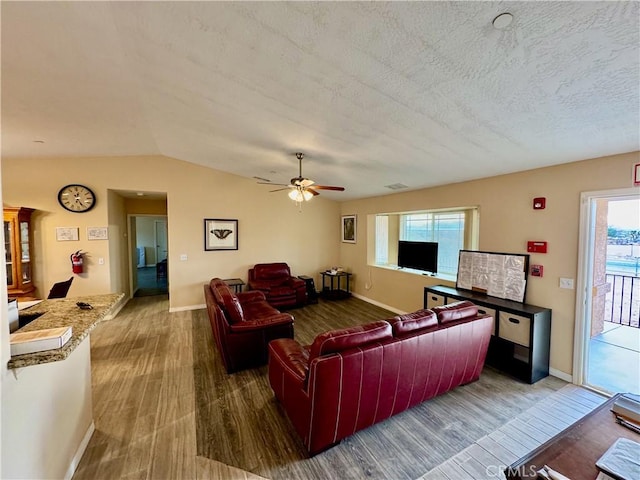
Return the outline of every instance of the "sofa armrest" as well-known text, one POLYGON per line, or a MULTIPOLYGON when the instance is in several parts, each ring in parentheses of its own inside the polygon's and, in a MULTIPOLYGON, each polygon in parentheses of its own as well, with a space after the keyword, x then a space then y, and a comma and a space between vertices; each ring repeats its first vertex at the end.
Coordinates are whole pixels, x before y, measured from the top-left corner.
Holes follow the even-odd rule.
POLYGON ((236 294, 236 298, 237 297, 241 304, 253 302, 258 301, 265 301, 266 298, 263 292, 259 290, 253 290, 246 292, 240 292, 236 294))
POLYGON ((293 287, 294 288, 305 288, 306 290, 306 284, 303 280, 296 277, 290 277, 285 283, 289 286, 293 287))
POLYGON ((270 363, 276 362, 285 370, 301 383, 305 381, 308 371, 309 355, 309 351, 301 345, 296 340, 285 338, 274 340, 269 343, 270 363))
POLYGON ((291 324, 293 323, 293 318, 290 314, 284 313, 279 313, 253 320, 237 323, 230 326, 230 331, 234 333, 239 333, 248 332, 256 330, 262 330, 266 328, 291 324))

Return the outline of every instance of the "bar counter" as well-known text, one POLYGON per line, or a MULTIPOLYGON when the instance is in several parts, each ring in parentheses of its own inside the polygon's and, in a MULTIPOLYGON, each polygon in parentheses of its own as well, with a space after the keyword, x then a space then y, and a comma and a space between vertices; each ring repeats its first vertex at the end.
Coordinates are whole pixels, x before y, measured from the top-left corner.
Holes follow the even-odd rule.
POLYGON ((72 326, 72 337, 62 348, 20 355, 12 356, 7 365, 9 369, 13 369, 59 361, 66 359, 87 336, 96 325, 110 315, 125 297, 123 293, 95 295, 71 298, 46 300, 19 312, 23 315, 43 314, 16 332, 26 332, 52 328, 72 326), (75 304, 81 301, 89 304, 94 308, 86 310, 80 308, 75 304))

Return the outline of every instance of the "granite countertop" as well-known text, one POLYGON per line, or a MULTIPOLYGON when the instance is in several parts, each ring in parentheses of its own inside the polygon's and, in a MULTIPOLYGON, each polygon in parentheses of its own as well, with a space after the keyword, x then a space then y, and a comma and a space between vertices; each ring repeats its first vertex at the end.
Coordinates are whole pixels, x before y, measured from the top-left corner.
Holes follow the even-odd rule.
POLYGON ((24 332, 68 326, 72 326, 72 337, 62 348, 20 355, 12 356, 8 363, 8 368, 12 369, 58 361, 66 359, 88 335, 92 329, 112 311, 124 298, 124 293, 118 293, 59 299, 45 300, 21 312, 21 313, 31 315, 42 313, 42 315, 17 331, 24 332), (75 303, 80 301, 90 304, 93 308, 89 310, 80 309, 75 303))

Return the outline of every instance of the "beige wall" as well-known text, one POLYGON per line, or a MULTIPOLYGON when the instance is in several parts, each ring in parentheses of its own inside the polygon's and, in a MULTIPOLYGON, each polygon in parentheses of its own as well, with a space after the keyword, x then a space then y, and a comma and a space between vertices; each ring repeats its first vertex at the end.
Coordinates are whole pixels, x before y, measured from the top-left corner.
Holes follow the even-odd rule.
MULTIPOLYGON (((0 275, 0 318, 3 322, 0 326, 0 365, 6 365, 10 358, 9 343, 9 336, 10 334, 8 320, 8 305, 7 290, 6 275, 0 275)), ((2 409, 2 405, 0 405, 0 475, 3 470, 4 466, 1 452, 4 451, 3 439, 2 439, 5 426, 4 417, 4 413, 2 409)), ((4 397, 6 377, 10 374, 5 367, 0 370, 0 399, 4 397)), ((0 242, 4 246, 4 227, 0 232, 0 242)), ((2 198, 2 173, 0 168, 0 198, 2 198)))
MULTIPOLYGON (((108 224, 109 242, 108 240, 109 251, 108 262, 109 266, 110 292, 127 292, 130 290, 129 283, 128 265, 129 259, 127 246, 128 244, 127 216, 125 206, 125 200, 122 196, 111 191, 107 191, 108 205, 108 224)), ((106 241, 94 241, 89 242, 92 244, 106 241)))
POLYGON ((573 332, 575 317, 575 290, 559 289, 559 277, 576 278, 578 265, 579 202, 581 192, 632 187, 632 164, 640 162, 640 152, 573 163, 445 186, 342 203, 342 214, 356 214, 358 218, 358 244, 341 243, 339 264, 354 273, 354 292, 402 311, 410 311, 423 307, 423 286, 448 283, 408 273, 367 266, 367 231, 373 231, 367 225, 367 215, 381 213, 468 206, 478 206, 480 213, 480 250, 520 253, 526 253, 526 241, 531 240, 548 241, 548 254, 532 254, 531 263, 544 265, 544 278, 529 278, 526 302, 553 309, 551 351, 551 367, 567 374, 572 373, 573 332), (547 197, 547 209, 534 211, 531 204, 534 197, 547 197))
POLYGON ((128 214, 140 214, 153 215, 166 216, 167 212, 167 206, 166 199, 161 199, 159 200, 153 199, 125 198, 125 207, 128 214))
POLYGON ((55 159, 2 159, 3 201, 6 206, 28 206, 38 210, 34 215, 35 253, 35 283, 41 295, 55 282, 70 277, 69 255, 78 248, 89 252, 87 271, 74 280, 70 296, 121 291, 128 293, 128 270, 122 267, 128 254, 125 238, 126 213, 163 213, 150 211, 138 202, 125 199, 108 190, 161 192, 167 195, 170 307, 175 310, 204 304, 202 284, 214 276, 247 278, 247 271, 255 262, 288 261, 294 273, 312 275, 317 279, 317 272, 337 262, 339 253, 339 204, 321 197, 304 204, 302 214, 285 193, 268 193, 269 188, 257 184, 253 180, 161 156, 138 157, 55 159), (204 251, 203 218, 230 218, 239 220, 239 251, 204 251), (84 214, 67 212, 58 205, 57 194, 60 188, 69 183, 82 183, 93 189, 97 197, 96 208, 84 214), (55 226, 79 226, 80 242, 56 242, 55 226), (86 241, 86 226, 109 226, 109 241, 86 241), (187 261, 179 261, 182 254, 187 255, 187 261), (98 263, 99 258, 105 258, 104 266, 98 263))

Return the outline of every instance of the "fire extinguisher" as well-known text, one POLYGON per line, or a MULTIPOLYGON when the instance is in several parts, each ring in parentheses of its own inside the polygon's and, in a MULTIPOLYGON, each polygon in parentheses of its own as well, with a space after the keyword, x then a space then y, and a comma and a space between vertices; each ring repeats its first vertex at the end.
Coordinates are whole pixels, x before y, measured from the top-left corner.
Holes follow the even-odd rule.
POLYGON ((72 270, 74 274, 78 274, 83 273, 83 254, 81 250, 79 250, 69 256, 71 257, 70 258, 72 266, 72 270))

